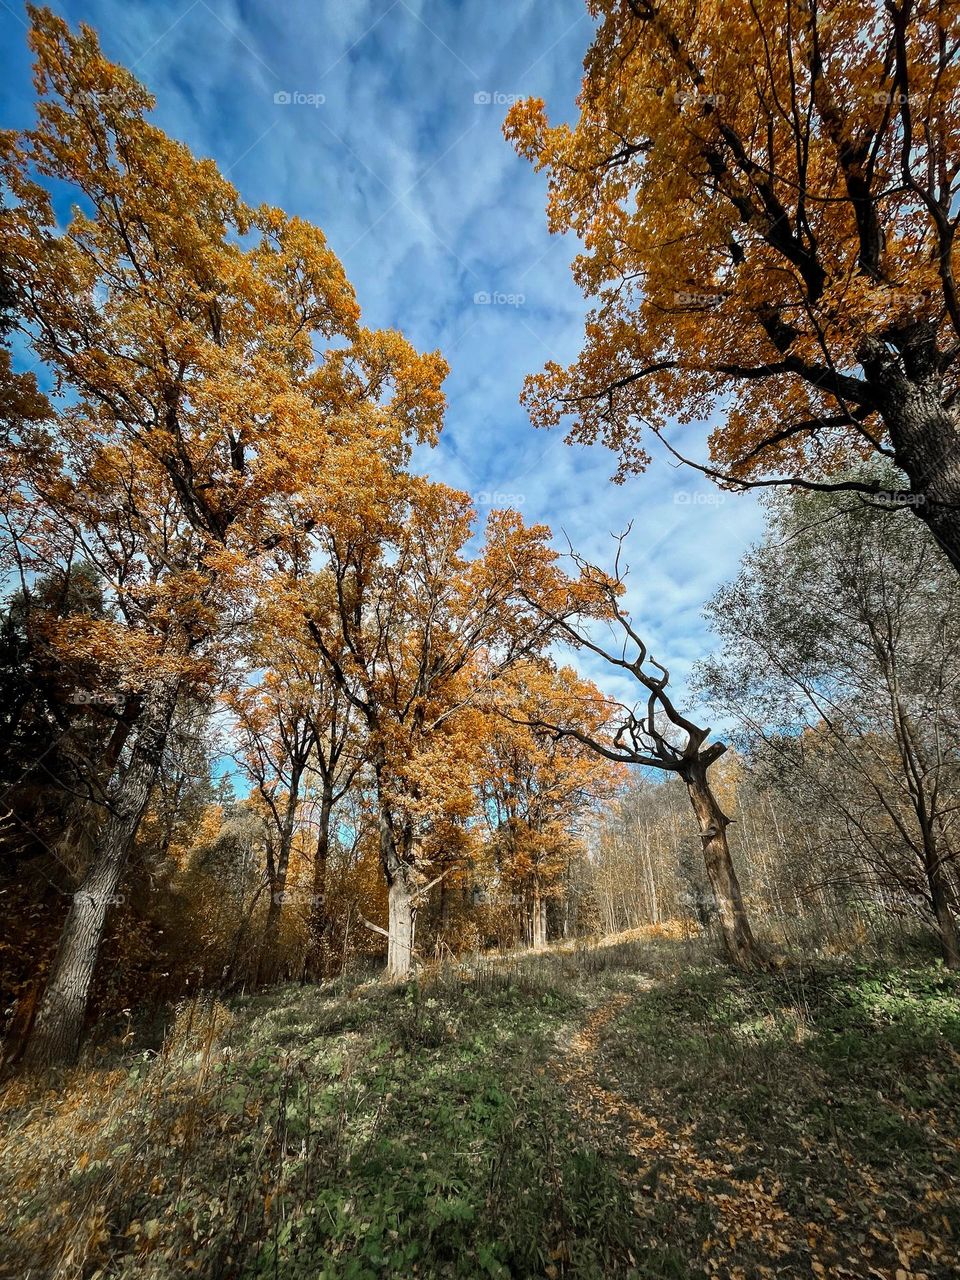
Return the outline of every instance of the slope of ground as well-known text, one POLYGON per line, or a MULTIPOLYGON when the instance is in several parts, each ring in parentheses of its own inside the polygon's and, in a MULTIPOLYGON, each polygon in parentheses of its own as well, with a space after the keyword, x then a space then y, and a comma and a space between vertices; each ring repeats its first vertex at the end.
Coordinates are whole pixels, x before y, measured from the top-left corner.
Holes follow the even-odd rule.
POLYGON ((159 1052, 128 1050, 62 1077, 9 1082, 3 1091, 0 1276, 20 1277, 265 1277, 569 1277, 802 1276, 946 1277, 956 1275, 960 1218, 960 982, 937 967, 893 968, 835 963, 745 979, 691 956, 687 944, 631 942, 500 962, 391 989, 370 985, 352 991, 282 988, 234 1004, 185 1005, 159 1052))

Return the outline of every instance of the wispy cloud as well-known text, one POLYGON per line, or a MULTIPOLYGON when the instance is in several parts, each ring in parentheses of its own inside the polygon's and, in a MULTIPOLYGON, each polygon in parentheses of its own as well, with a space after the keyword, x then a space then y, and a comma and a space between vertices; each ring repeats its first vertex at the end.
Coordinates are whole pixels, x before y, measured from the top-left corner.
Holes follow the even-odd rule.
MULTIPOLYGON (((496 6, 480 0, 351 0, 350 4, 295 0, 271 7, 244 0, 185 0, 173 7, 146 0, 61 0, 53 5, 72 23, 84 20, 97 27, 108 55, 129 65, 156 95, 158 123, 221 165, 248 201, 273 203, 319 224, 344 262, 370 325, 400 327, 421 349, 439 347, 451 362, 448 421, 441 447, 418 460, 433 476, 470 491, 481 506, 516 504, 529 521, 545 521, 586 555, 604 561, 612 555, 611 533, 633 522, 628 558, 632 566, 628 601, 658 657, 669 663, 681 690, 693 661, 708 642, 700 608, 760 530, 755 500, 721 493, 659 456, 646 474, 619 488, 608 483, 614 460, 601 450, 569 449, 559 434, 534 431, 517 401, 524 376, 550 359, 569 362, 577 352, 586 305, 569 276, 575 243, 547 235, 544 212, 545 181, 502 140, 501 124, 510 100, 530 94, 545 97, 555 117, 571 117, 591 26, 583 0, 496 6)), ((21 9, 0 7, 7 70, 0 105, 8 126, 30 123, 31 93, 21 9)), ((577 663, 612 692, 626 697, 627 687, 581 655, 577 663)))

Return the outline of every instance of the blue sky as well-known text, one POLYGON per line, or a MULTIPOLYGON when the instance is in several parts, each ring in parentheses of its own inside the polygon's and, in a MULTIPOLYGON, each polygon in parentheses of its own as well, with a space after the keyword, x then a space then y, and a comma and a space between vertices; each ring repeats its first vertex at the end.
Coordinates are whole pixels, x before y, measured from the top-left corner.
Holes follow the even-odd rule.
MULTIPOLYGON (((471 492, 483 518, 490 504, 517 506, 529 522, 544 520, 591 559, 610 561, 611 535, 631 522, 629 604, 656 654, 682 687, 691 663, 709 644, 701 607, 761 529, 755 498, 721 493, 696 474, 670 465, 654 442, 655 464, 621 488, 610 484, 611 454, 564 445, 562 433, 534 430, 517 400, 524 376, 552 358, 566 364, 577 352, 586 304, 569 276, 576 241, 547 234, 544 180, 504 142, 500 128, 510 100, 527 95, 543 96, 554 119, 571 117, 592 27, 583 0, 521 0, 509 6, 479 0, 177 0, 69 0, 52 6, 73 24, 86 20, 97 29, 107 55, 131 68, 157 97, 156 121, 199 154, 212 156, 249 203, 268 202, 321 225, 357 291, 367 325, 398 327, 421 349, 440 348, 450 364, 447 423, 440 447, 418 460, 433 477, 471 492)), ((3 70, 0 106, 4 128, 30 125, 32 95, 23 6, 0 0, 3 70)), ((611 692, 625 698, 629 687, 584 657, 577 664, 611 692)), ((703 453, 703 442, 686 439, 688 451, 703 453)))

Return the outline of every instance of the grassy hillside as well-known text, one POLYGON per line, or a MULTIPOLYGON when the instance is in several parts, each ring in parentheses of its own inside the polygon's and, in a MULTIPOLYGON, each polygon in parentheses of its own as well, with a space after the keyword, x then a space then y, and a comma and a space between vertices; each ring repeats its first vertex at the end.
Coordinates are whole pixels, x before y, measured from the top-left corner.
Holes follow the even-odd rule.
POLYGON ((406 988, 281 988, 235 1003, 185 1005, 157 1051, 130 1046, 64 1077, 10 1081, 3 1092, 0 1274, 12 1277, 304 1277, 472 1277, 953 1276, 960 1241, 960 982, 937 967, 889 968, 837 962, 747 980, 690 954, 689 945, 633 939, 586 950, 547 953, 434 976, 406 988))

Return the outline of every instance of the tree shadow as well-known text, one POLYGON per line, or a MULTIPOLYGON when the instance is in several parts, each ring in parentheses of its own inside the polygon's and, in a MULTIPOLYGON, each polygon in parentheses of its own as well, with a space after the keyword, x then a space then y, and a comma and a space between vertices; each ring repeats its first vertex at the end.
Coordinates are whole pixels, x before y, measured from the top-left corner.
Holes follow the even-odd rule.
POLYGON ((736 1230, 737 1246, 725 1247, 719 1229, 740 1201, 745 1222, 754 1222, 758 1199, 779 1217, 772 1237, 790 1245, 777 1262, 777 1274, 809 1275, 811 1255, 827 1268, 918 1270, 929 1275, 953 1275, 954 1241, 960 1233, 960 1081, 953 1065, 960 1045, 960 983, 941 969, 839 964, 748 976, 713 968, 675 975, 636 993, 605 1030, 600 1053, 600 1082, 643 1111, 663 1135, 661 1176, 683 1162, 699 1167, 698 1192, 712 1207, 714 1224, 700 1246, 749 1268, 765 1266, 759 1244, 736 1230))

